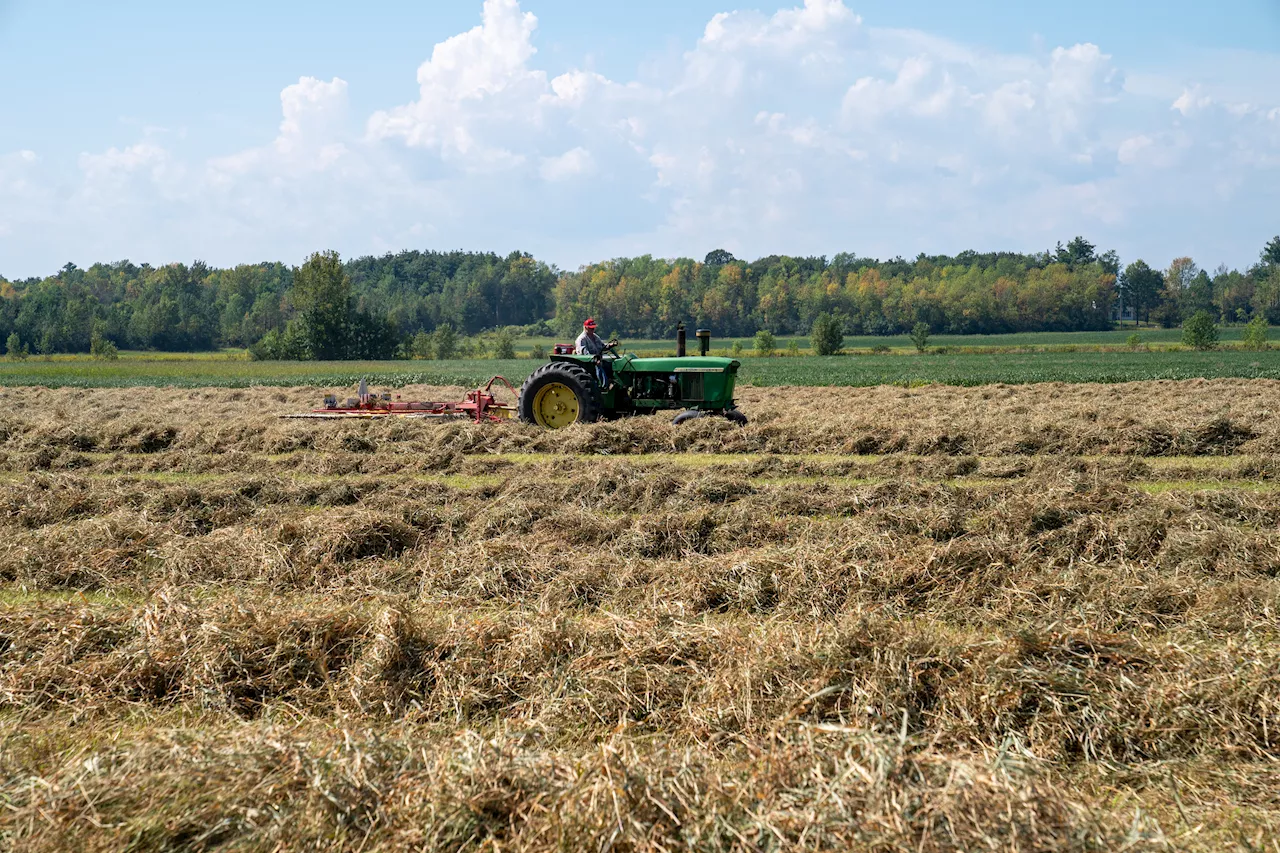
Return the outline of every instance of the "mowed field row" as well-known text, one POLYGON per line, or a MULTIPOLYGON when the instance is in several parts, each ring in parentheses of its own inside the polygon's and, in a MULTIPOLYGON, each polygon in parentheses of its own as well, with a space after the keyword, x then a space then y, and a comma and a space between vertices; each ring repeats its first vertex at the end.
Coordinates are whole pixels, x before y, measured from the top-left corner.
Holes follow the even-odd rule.
MULTIPOLYGON (((1039 851, 1272 850, 1280 829, 1280 463, 1280 382, 1233 379, 1121 384, 902 388, 744 388, 745 429, 711 418, 676 427, 658 417, 576 426, 552 434, 524 424, 288 421, 277 415, 314 405, 316 389, 5 389, 0 429, 0 695, 0 848, 20 850, 712 850, 1039 851)), ((412 396, 445 396, 459 388, 409 387, 412 396)))
MULTIPOLYGON (((286 420, 279 416, 319 407, 325 387, 237 389, 100 389, 16 387, 0 390, 0 453, 7 454, 11 471, 83 466, 103 455, 124 454, 120 465, 192 472, 242 469, 258 458, 308 451, 335 467, 313 473, 352 473, 336 460, 355 459, 399 473, 461 454, 498 462, 501 454, 697 454, 683 459, 708 459, 707 454, 766 455, 831 454, 844 458, 903 454, 1026 458, 1032 456, 1263 456, 1280 453, 1280 381, 1224 379, 1087 385, 1062 383, 910 388, 743 387, 737 401, 751 422, 745 430, 714 417, 672 428, 667 416, 635 417, 553 431, 512 421, 498 425, 383 419, 357 423, 286 420)), ((399 391, 407 399, 458 399, 465 386, 409 386, 399 391)))
MULTIPOLYGON (((879 385, 917 386, 935 384, 972 387, 989 384, 1072 383, 1107 383, 1205 378, 1280 379, 1280 351, 1219 350, 1206 352, 1160 351, 945 353, 876 355, 741 357, 739 385, 868 387, 879 385)), ((181 357, 177 354, 162 356, 133 355, 116 361, 94 361, 83 358, 0 362, 0 386, 234 388, 306 386, 338 389, 355 385, 363 378, 378 386, 399 388, 408 385, 478 385, 499 374, 518 384, 543 362, 527 358, 430 361, 341 362, 257 362, 225 357, 181 357)))

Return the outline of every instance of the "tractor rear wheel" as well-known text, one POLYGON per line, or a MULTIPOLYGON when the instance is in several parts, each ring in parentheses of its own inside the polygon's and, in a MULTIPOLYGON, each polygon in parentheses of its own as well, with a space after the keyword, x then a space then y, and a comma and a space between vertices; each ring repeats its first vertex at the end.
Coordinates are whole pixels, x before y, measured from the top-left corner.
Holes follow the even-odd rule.
POLYGON ((582 366, 566 362, 552 362, 537 369, 522 385, 519 393, 518 408, 520 420, 550 429, 559 429, 575 423, 591 423, 599 419, 601 412, 599 387, 594 377, 582 366))
POLYGON ((748 422, 747 416, 737 409, 728 409, 724 411, 724 416, 731 422, 738 426, 746 426, 748 422))
POLYGON ((693 419, 701 418, 705 413, 700 410, 692 409, 682 411, 675 415, 672 421, 672 425, 679 425, 693 419))

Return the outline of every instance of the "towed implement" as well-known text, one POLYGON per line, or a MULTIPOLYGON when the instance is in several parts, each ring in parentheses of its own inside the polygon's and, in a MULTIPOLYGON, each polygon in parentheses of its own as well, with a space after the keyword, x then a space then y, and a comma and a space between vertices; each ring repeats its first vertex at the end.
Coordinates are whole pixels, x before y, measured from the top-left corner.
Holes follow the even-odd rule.
POLYGON ((515 394, 517 390, 503 376, 493 376, 485 386, 466 393, 464 400, 456 402, 418 401, 402 401, 388 393, 369 394, 366 381, 361 381, 357 397, 348 399, 340 406, 335 395, 326 395, 323 407, 306 413, 283 415, 282 418, 305 419, 362 419, 388 417, 447 420, 467 419, 479 423, 511 420, 517 411, 514 406, 498 402, 493 392, 494 383, 499 383, 515 394))
POLYGON ((738 425, 746 425, 747 418, 736 406, 734 396, 739 360, 708 356, 710 332, 697 330, 701 355, 686 356, 683 324, 678 332, 676 357, 639 357, 632 353, 620 354, 616 342, 611 342, 601 358, 575 353, 572 344, 555 345, 550 360, 532 373, 517 392, 505 378, 497 376, 459 402, 402 402, 386 393, 371 396, 362 380, 359 396, 339 406, 334 396, 326 397, 324 408, 285 417, 338 419, 349 418, 402 417, 430 419, 471 419, 478 423, 497 422, 514 418, 549 429, 559 429, 573 424, 662 412, 675 412, 673 424, 704 416, 721 416, 738 425), (496 401, 492 390, 495 382, 508 388, 518 399, 514 406, 496 401))

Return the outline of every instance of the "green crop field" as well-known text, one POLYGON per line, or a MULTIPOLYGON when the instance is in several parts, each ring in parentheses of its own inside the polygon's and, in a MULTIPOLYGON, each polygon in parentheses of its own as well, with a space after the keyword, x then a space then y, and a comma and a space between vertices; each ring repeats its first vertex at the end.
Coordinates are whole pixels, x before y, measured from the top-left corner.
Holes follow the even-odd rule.
POLYGON ((743 369, 744 381, 756 385, 804 385, 869 386, 885 384, 913 385, 936 384, 970 386, 996 383, 1082 382, 1105 383, 1169 379, 1215 378, 1280 378, 1280 352, 1255 352, 1230 350, 1213 352, 1053 352, 900 356, 890 355, 811 357, 748 360, 743 369))
MULTIPOLYGON (((1208 352, 1178 351, 1078 351, 1000 352, 813 356, 758 358, 744 355, 740 383, 752 385, 857 386, 938 384, 968 386, 994 383, 1023 384, 1053 381, 1106 383, 1166 379, 1217 378, 1280 378, 1280 351, 1223 350, 1208 352)), ((97 387, 154 387, 350 386, 365 378, 374 385, 398 387, 410 384, 445 385, 479 385, 497 373, 518 384, 541 362, 528 358, 510 360, 476 359, 437 361, 326 362, 258 362, 226 357, 129 354, 115 361, 96 361, 82 357, 0 363, 0 386, 97 387)))
MULTIPOLYGON (((1137 334, 1143 347, 1164 348, 1180 346, 1183 332, 1180 328, 1135 328, 1131 326, 1116 330, 1091 332, 1043 332, 979 335, 931 335, 928 340, 929 348, 966 349, 1010 348, 1015 349, 1126 347, 1130 336, 1137 334)), ((868 350, 878 347, 915 352, 915 347, 909 335, 888 336, 846 335, 843 342, 846 350, 868 350)), ((674 340, 624 340, 625 347, 638 352, 657 351, 674 351, 674 340)), ((753 337, 712 338, 713 351, 727 351, 736 341, 749 354, 755 345, 753 337)), ((809 350, 810 341, 807 335, 786 336, 780 335, 776 337, 776 350, 785 351, 793 340, 801 350, 809 350)), ((527 353, 535 344, 549 350, 552 344, 566 339, 537 338, 520 340, 516 344, 517 352, 527 353)), ((1219 328, 1220 341, 1229 344, 1241 341, 1245 329, 1241 326, 1219 328)), ((1280 339, 1280 328, 1269 329, 1270 340, 1280 339)), ((688 336, 690 352, 698 346, 691 330, 688 336)))

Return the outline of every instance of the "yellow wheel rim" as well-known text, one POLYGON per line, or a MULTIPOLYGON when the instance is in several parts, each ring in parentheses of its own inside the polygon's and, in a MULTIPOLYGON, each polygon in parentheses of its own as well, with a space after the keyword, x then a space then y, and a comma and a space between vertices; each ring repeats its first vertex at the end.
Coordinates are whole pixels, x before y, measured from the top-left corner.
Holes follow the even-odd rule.
POLYGON ((556 429, 565 427, 577 421, 580 413, 580 406, 576 395, 568 386, 558 382, 550 382, 537 392, 533 401, 533 412, 536 422, 545 428, 556 429))

